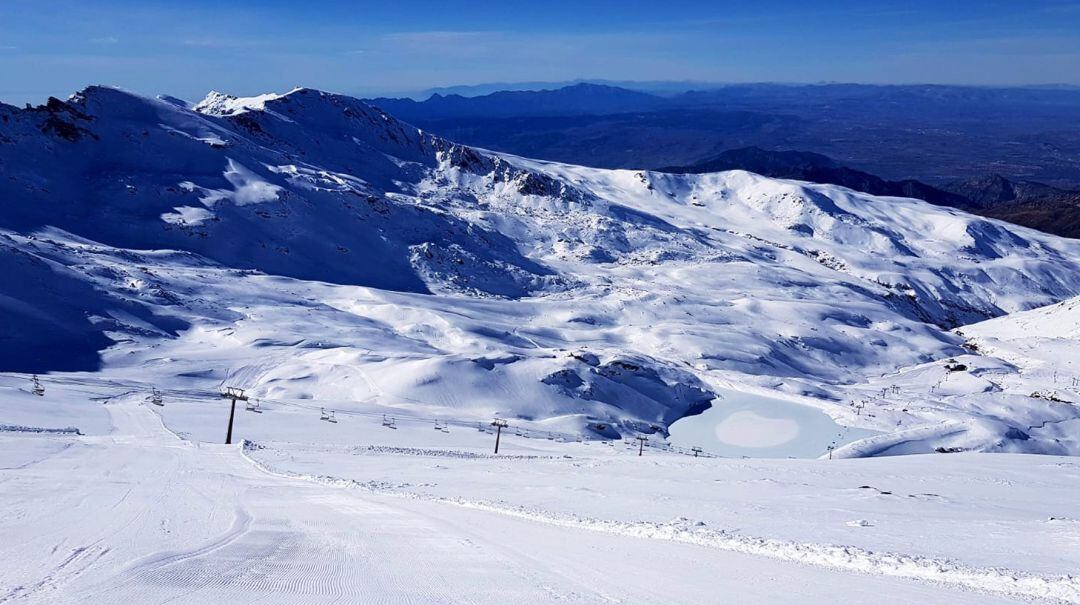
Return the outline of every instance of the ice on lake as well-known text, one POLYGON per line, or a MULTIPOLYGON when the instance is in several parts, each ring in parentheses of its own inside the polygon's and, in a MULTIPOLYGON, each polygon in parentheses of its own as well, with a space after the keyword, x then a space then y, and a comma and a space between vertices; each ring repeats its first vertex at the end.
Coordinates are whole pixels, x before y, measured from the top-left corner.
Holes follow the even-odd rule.
POLYGON ((705 451, 724 456, 738 456, 773 458, 816 458, 827 454, 829 445, 838 446, 877 434, 872 431, 841 426, 818 408, 788 400, 731 390, 727 390, 706 412, 678 420, 670 426, 670 442, 679 447, 702 447, 705 451))

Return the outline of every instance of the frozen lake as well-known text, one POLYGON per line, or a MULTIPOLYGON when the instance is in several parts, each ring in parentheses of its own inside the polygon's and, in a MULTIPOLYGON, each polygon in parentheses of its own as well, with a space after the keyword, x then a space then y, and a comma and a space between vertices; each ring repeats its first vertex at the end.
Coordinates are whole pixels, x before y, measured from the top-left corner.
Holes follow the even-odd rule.
POLYGON ((799 458, 816 458, 827 453, 830 443, 839 446, 877 433, 872 431, 841 426, 819 409, 782 399, 730 390, 720 392, 724 397, 702 414, 681 419, 670 426, 670 443, 682 447, 700 446, 708 452, 730 457, 799 458))

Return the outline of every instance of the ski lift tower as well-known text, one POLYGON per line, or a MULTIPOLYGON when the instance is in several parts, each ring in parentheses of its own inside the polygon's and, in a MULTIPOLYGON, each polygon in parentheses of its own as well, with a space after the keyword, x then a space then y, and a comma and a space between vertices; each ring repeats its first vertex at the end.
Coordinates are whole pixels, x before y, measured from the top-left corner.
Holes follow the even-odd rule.
POLYGON ((643 455, 643 449, 644 445, 648 440, 648 436, 641 435, 636 438, 639 442, 639 457, 643 455))
POLYGON ((231 407, 225 444, 231 444, 232 435, 236 404, 237 401, 248 401, 248 397, 244 394, 244 390, 236 387, 226 387, 225 391, 221 393, 221 397, 227 399, 232 399, 231 407))
POLYGON ((501 435, 501 429, 508 426, 508 422, 505 419, 495 418, 491 424, 493 426, 497 428, 497 435, 494 452, 496 454, 498 454, 501 435))
POLYGON ((31 393, 37 396, 44 396, 45 392, 45 388, 41 383, 37 375, 36 374, 32 376, 32 388, 31 393))
POLYGON ((699 455, 703 452, 702 448, 698 446, 693 446, 691 450, 695 458, 700 456, 699 455))

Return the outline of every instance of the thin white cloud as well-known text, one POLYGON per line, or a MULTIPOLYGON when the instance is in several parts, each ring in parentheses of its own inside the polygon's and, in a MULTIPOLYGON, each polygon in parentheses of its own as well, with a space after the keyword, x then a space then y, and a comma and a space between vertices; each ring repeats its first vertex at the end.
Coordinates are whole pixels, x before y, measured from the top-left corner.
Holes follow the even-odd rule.
POLYGON ((381 40, 393 44, 400 44, 416 46, 429 45, 436 46, 448 44, 473 41, 501 36, 501 32, 467 31, 419 31, 415 32, 396 32, 383 35, 381 40))
POLYGON ((377 39, 375 46, 376 51, 394 56, 431 57, 442 59, 474 60, 506 50, 508 37, 504 32, 488 31, 419 31, 415 32, 400 32, 385 34, 377 39))
POLYGON ((262 40, 225 38, 191 38, 180 41, 183 46, 202 48, 243 48, 256 46, 266 43, 262 40))

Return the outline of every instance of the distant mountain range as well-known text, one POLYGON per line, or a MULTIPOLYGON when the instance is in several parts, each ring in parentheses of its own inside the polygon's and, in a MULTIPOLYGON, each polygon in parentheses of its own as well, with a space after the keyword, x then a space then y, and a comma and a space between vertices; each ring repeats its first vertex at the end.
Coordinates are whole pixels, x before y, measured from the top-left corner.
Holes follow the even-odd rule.
POLYGON ((424 90, 395 95, 393 98, 405 97, 420 100, 426 99, 434 95, 457 95, 465 97, 476 97, 504 91, 542 91, 559 89, 582 84, 607 86, 662 95, 676 95, 692 90, 705 90, 715 88, 723 84, 712 82, 683 80, 679 81, 665 80, 652 81, 593 79, 576 79, 564 81, 555 81, 498 82, 437 87, 424 90))
POLYGON ((914 179, 935 185, 999 174, 1010 180, 1038 182, 1065 189, 1080 188, 1080 88, 992 88, 949 86, 798 85, 756 84, 735 85, 665 96, 611 86, 584 83, 553 90, 499 92, 483 96, 437 95, 423 101, 381 98, 369 101, 408 122, 448 138, 493 150, 595 167, 648 169, 696 164, 727 150, 753 146, 771 150, 802 150, 828 155, 847 166, 892 180, 914 179))
POLYGON ((571 115, 607 114, 662 107, 667 100, 651 94, 609 86, 582 83, 558 89, 534 91, 501 91, 481 96, 469 97, 456 94, 444 95, 436 93, 424 101, 381 98, 371 101, 390 114, 400 114, 405 119, 431 120, 436 119, 571 115))
POLYGON ((889 181, 868 173, 844 166, 821 154, 796 151, 770 151, 754 147, 726 151, 714 157, 689 166, 674 166, 660 169, 665 172, 698 174, 731 170, 745 170, 771 177, 839 185, 863 192, 884 196, 912 197, 943 206, 953 207, 984 216, 1005 220, 1058 235, 1080 238, 1080 191, 1065 190, 1030 181, 1015 181, 996 175, 949 183, 939 188, 911 179, 889 181))
POLYGON ((380 98, 371 103, 426 130, 466 144, 529 157, 600 167, 702 172, 739 168, 777 177, 836 184, 879 195, 914 197, 1072 237, 1080 234, 1080 89, 1069 87, 998 88, 919 85, 912 86, 739 84, 663 96, 604 84, 580 83, 556 89, 500 92, 481 96, 435 95, 424 101, 380 98))

